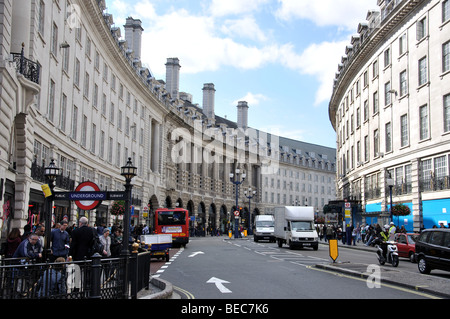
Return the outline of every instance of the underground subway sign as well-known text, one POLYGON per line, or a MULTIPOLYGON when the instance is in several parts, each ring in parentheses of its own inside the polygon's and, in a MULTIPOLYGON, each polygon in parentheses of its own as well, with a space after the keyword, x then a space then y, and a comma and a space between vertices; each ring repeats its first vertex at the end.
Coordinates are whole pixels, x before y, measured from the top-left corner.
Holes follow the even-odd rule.
POLYGON ((71 192, 69 195, 69 199, 75 201, 75 203, 80 209, 85 210, 90 210, 94 209, 100 205, 102 201, 107 199, 107 195, 106 192, 101 192, 99 187, 94 183, 89 181, 81 183, 76 189, 75 192, 71 192))

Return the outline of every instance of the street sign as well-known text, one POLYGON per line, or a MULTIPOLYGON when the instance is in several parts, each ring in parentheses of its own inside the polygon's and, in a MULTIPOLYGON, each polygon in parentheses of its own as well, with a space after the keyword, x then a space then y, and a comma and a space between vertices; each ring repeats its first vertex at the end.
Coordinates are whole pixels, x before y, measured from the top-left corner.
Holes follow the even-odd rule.
POLYGON ((338 257, 339 253, 338 252, 338 240, 336 239, 332 239, 330 240, 329 241, 329 254, 334 263, 338 257))
POLYGON ((69 198, 71 200, 75 200, 75 204, 82 210, 90 210, 94 209, 99 206, 102 200, 106 199, 106 193, 100 191, 100 188, 94 183, 89 181, 81 183, 76 189, 75 192, 70 193, 69 198))
POLYGON ((234 213, 235 217, 239 217, 240 214, 238 210, 234 211, 234 213))

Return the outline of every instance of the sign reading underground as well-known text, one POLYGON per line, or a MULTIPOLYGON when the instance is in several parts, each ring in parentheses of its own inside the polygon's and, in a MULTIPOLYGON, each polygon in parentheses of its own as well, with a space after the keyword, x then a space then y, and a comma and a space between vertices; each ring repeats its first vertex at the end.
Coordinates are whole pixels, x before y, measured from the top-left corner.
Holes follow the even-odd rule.
POLYGON ((76 188, 75 192, 69 193, 69 200, 73 200, 78 207, 83 210, 92 210, 99 206, 103 200, 107 200, 107 196, 106 192, 101 192, 99 187, 95 183, 87 181, 82 183, 76 188))

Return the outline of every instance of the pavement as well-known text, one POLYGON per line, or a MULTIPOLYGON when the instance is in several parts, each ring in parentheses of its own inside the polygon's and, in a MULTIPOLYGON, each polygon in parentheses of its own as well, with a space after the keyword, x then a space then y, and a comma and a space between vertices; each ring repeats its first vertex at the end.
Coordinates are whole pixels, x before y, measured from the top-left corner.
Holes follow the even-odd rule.
MULTIPOLYGON (((378 268, 380 276, 380 283, 389 284, 406 288, 421 292, 431 294, 443 298, 450 299, 450 273, 437 270, 432 271, 430 275, 422 275, 417 268, 417 272, 399 270, 389 265, 385 265, 378 268), (434 273, 444 274, 443 277, 434 273)), ((335 263, 314 265, 318 268, 366 279, 371 278, 370 282, 374 277, 373 267, 368 267, 371 265, 345 262, 341 263, 337 262, 335 263)), ((344 245, 340 240, 338 243, 338 249, 350 249, 367 251, 376 253, 377 249, 374 247, 368 247, 361 243, 359 243, 355 246, 344 245)), ((322 241, 321 244, 328 245, 328 243, 322 241)))
MULTIPOLYGON (((422 275, 419 271, 415 272, 400 270, 389 265, 377 267, 375 273, 371 265, 346 262, 337 262, 326 264, 318 264, 314 266, 316 268, 339 273, 364 279, 370 278, 368 282, 374 283, 373 277, 378 273, 377 279, 379 279, 381 284, 388 284, 398 286, 443 298, 450 299, 450 275, 443 271, 444 276, 440 276, 432 273, 429 275, 422 275)), ((172 284, 159 278, 155 278, 151 276, 150 289, 141 291, 138 296, 138 299, 181 299, 180 295, 177 294, 172 284)), ((340 240, 338 243, 338 249, 350 249, 366 251, 376 253, 376 248, 372 247, 368 247, 361 243, 359 243, 355 246, 344 245, 340 240)), ((321 241, 320 244, 328 246, 328 242, 321 241)), ((433 271, 438 273, 438 270, 433 271)))

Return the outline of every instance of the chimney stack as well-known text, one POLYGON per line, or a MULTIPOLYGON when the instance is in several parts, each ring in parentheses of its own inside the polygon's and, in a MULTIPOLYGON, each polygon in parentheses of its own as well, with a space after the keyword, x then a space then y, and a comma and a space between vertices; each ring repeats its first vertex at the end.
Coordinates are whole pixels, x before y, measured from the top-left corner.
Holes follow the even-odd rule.
POLYGON ((181 66, 178 58, 169 58, 167 59, 166 68, 166 90, 170 93, 172 98, 177 99, 179 99, 179 88, 180 76, 179 78, 180 70, 181 66))
POLYGON ((141 51, 142 33, 143 29, 141 20, 137 19, 133 19, 132 17, 128 17, 124 26, 125 34, 125 40, 127 41, 129 49, 133 50, 135 60, 141 60, 141 51))
POLYGON ((203 89, 203 110, 209 121, 210 120, 215 120, 215 110, 214 112, 215 104, 215 91, 216 93, 215 87, 213 83, 205 83, 203 89))
POLYGON ((244 101, 239 101, 238 104, 237 109, 238 107, 238 121, 237 119, 238 128, 247 129, 248 127, 248 112, 249 106, 248 108, 248 103, 244 101))

